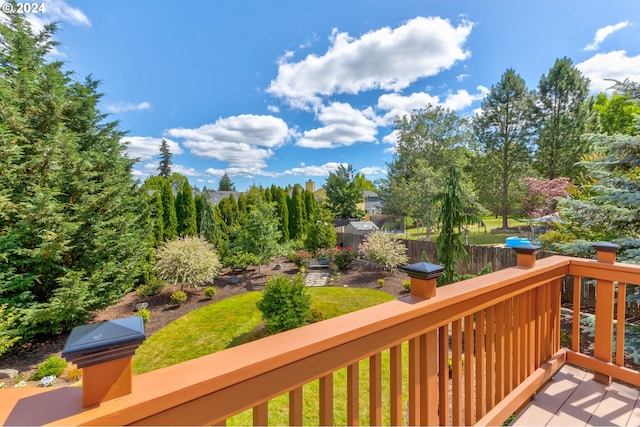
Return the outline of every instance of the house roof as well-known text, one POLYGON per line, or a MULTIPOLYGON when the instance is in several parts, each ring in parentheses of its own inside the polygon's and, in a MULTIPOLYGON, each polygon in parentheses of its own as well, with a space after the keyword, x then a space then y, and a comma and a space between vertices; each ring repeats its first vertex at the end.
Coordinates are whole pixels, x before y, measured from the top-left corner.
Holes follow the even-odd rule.
POLYGON ((370 221, 351 221, 349 224, 357 230, 360 231, 377 230, 378 228, 375 223, 374 223, 370 221))

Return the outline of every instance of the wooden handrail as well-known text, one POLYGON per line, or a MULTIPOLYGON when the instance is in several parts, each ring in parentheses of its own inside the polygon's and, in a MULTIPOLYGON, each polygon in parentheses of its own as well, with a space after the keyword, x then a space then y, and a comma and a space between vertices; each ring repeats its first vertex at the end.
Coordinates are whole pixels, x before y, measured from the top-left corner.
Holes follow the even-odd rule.
MULTIPOLYGON (((427 300, 410 296, 300 328, 134 377, 133 393, 85 410, 66 401, 65 411, 54 409, 62 394, 73 396, 74 390, 12 389, 0 391, 0 422, 7 424, 106 425, 186 425, 218 424, 237 413, 254 407, 254 422, 264 423, 267 412, 266 401, 288 392, 293 408, 289 419, 294 424, 301 424, 301 386, 324 377, 324 394, 329 393, 332 374, 340 369, 350 367, 350 420, 357 420, 357 368, 358 362, 369 358, 374 377, 371 381, 371 423, 379 423, 379 366, 381 353, 391 348, 392 377, 391 418, 393 425, 402 419, 403 411, 398 374, 402 343, 409 343, 409 424, 473 424, 499 405, 509 408, 513 405, 500 402, 510 396, 550 358, 559 351, 560 278, 568 274, 603 277, 624 277, 626 283, 640 283, 640 266, 601 263, 559 256, 538 260, 532 268, 511 268, 439 288, 435 297, 427 300), (452 390, 444 368, 450 353, 453 361, 452 390), (35 418, 34 405, 50 415, 35 418), (442 402, 452 392, 452 399, 447 409, 442 402)), ((323 400, 322 422, 331 423, 327 400, 323 400)))

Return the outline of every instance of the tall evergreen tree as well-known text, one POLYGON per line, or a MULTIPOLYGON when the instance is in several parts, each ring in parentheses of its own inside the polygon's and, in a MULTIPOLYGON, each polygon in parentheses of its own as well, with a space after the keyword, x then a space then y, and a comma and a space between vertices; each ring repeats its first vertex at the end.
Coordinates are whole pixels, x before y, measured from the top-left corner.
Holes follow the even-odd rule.
POLYGON ((152 227, 146 197, 131 176, 132 161, 124 156, 125 147, 120 142, 123 133, 117 129, 117 123, 107 121, 97 107, 101 96, 97 91, 98 83, 90 78, 78 83, 71 80, 72 73, 64 71, 62 62, 47 62, 46 56, 56 44, 51 39, 55 31, 54 24, 35 34, 24 17, 18 14, 8 14, 0 25, 0 260, 0 305, 7 304, 20 312, 19 326, 21 335, 27 338, 38 332, 54 332, 80 324, 91 310, 99 309, 113 302, 148 274, 152 227))
POLYGON ((228 174, 226 172, 221 178, 219 182, 218 192, 219 191, 235 191, 235 187, 228 174))
POLYGON ((153 222, 154 238, 153 246, 156 247, 162 245, 164 242, 164 224, 163 211, 162 200, 161 196, 160 191, 154 191, 151 200, 151 210, 150 215, 153 222))
POLYGON ((164 230, 164 235, 165 241, 172 240, 178 236, 178 232, 177 228, 178 224, 175 202, 175 198, 169 179, 162 178, 160 182, 160 189, 163 208, 164 230))
POLYGON ((496 169, 493 173, 500 174, 500 185, 496 190, 500 196, 500 209, 502 216, 502 227, 507 228, 512 199, 513 183, 523 181, 519 178, 525 177, 527 165, 530 161, 531 137, 531 130, 529 116, 530 95, 527 90, 524 80, 512 69, 508 69, 502 76, 499 82, 491 87, 490 92, 482 103, 482 113, 475 118, 474 127, 482 152, 490 158, 491 163, 496 169))
POLYGON ((304 208, 304 204, 299 191, 299 186, 294 186, 291 191, 291 195, 287 198, 287 205, 289 217, 289 237, 294 240, 301 239, 303 236, 303 216, 302 211, 304 208))
POLYGON ((177 194, 175 202, 177 219, 177 231, 179 236, 193 236, 197 235, 196 209, 192 193, 192 189, 188 181, 185 181, 177 194))
POLYGON ((570 58, 557 59, 550 71, 541 77, 535 97, 533 122, 535 130, 537 147, 534 165, 540 175, 551 180, 561 177, 575 178, 579 170, 574 166, 588 150, 588 146, 581 136, 593 127, 593 101, 588 95, 589 80, 582 76, 581 72, 573 65, 570 58))
POLYGON ((172 154, 170 151, 166 140, 162 139, 160 150, 160 158, 159 165, 157 169, 159 171, 159 175, 165 178, 169 178, 171 174, 171 165, 173 164, 172 159, 172 154))
POLYGON ((445 268, 438 280, 439 285, 448 284, 456 281, 456 265, 459 260, 469 261, 469 256, 464 246, 463 236, 465 227, 469 225, 484 225, 482 219, 475 215, 467 213, 464 201, 466 198, 460 185, 461 177, 460 173, 453 164, 449 169, 444 191, 435 197, 441 204, 441 209, 439 217, 439 221, 442 225, 441 231, 437 239, 436 245, 438 257, 438 262, 442 264, 445 268))

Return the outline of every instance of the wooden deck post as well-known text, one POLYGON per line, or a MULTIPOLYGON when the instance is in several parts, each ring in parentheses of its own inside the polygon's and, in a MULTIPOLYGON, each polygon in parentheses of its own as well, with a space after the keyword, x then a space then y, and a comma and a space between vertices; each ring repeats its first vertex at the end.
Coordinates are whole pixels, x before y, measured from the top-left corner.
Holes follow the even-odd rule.
POLYGON ((531 244, 527 244, 525 245, 514 246, 513 249, 517 255, 517 267, 526 268, 531 268, 535 266, 536 256, 540 249, 540 246, 536 246, 531 244))
POLYGON ((411 294, 418 297, 428 299, 436 296, 437 280, 444 270, 445 267, 425 262, 419 262, 401 267, 399 268, 404 271, 409 275, 411 282, 411 294))
POLYGON ((66 359, 72 361, 83 369, 83 407, 88 407, 132 393, 132 357, 140 343, 144 341, 145 337, 143 321, 140 316, 127 318, 85 325, 74 328, 66 342, 62 355, 66 359))
MULTIPOLYGON (((607 362, 612 362, 613 329, 614 307, 614 293, 615 293, 613 281, 607 280, 598 280, 596 286, 596 310, 595 323, 594 358, 607 362)), ((614 264, 616 257, 616 253, 620 246, 616 244, 608 243, 598 243, 593 246, 597 253, 597 261, 600 263, 605 263, 614 264)), ((594 371, 594 380, 599 383, 610 385, 612 381, 611 377, 594 371)))

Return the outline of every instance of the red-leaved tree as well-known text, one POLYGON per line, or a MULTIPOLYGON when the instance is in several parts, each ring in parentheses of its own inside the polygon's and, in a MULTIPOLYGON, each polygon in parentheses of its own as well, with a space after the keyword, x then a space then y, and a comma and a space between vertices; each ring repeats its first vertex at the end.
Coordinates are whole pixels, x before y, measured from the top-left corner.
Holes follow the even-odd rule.
POLYGON ((525 184, 527 188, 527 193, 523 201, 524 210, 528 218, 532 236, 533 238, 533 219, 556 213, 557 197, 567 197, 570 183, 569 178, 545 179, 541 180, 529 177, 524 179, 525 184))

